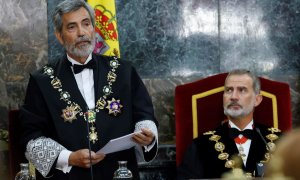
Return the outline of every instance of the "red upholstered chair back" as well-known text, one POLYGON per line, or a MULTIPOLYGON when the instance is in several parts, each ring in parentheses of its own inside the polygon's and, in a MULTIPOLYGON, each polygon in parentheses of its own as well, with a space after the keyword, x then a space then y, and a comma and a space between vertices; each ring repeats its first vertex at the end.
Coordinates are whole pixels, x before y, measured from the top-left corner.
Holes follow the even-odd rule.
POLYGON ((19 110, 10 110, 8 115, 9 115, 8 125, 9 137, 9 167, 10 179, 12 179, 13 180, 17 172, 20 171, 20 167, 19 164, 22 163, 28 163, 28 162, 25 157, 24 152, 20 149, 22 149, 19 144, 19 142, 21 135, 21 129, 19 117, 19 110))
MULTIPOLYGON (((226 118, 223 112, 223 99, 224 83, 227 73, 223 73, 215 75, 190 83, 177 86, 175 90, 175 108, 176 130, 176 161, 178 166, 181 162, 184 154, 187 148, 191 143, 193 139, 205 132, 213 129, 222 123, 226 118)), ((291 130, 292 124, 291 105, 289 85, 287 83, 277 82, 260 77, 263 100, 261 104, 255 109, 254 118, 255 121, 269 126, 277 127, 283 131, 291 130)))

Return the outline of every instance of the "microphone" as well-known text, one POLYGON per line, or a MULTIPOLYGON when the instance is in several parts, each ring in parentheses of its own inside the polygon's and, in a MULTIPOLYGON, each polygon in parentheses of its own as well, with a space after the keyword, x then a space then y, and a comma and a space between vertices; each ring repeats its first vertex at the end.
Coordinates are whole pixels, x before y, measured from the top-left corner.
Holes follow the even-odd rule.
MULTIPOLYGON (((264 175, 265 167, 264 163, 260 162, 258 163, 256 163, 257 174, 259 177, 263 177, 264 175)), ((267 150, 270 151, 270 147, 269 146, 265 139, 261 133, 260 129, 257 127, 255 129, 257 133, 258 133, 260 137, 263 141, 266 146, 267 150)))
POLYGON ((92 165, 91 152, 91 145, 89 137, 90 132, 89 127, 89 121, 88 123, 89 119, 88 120, 89 116, 89 109, 88 107, 86 108, 87 110, 85 114, 85 116, 87 127, 87 134, 88 144, 89 152, 90 168, 91 180, 93 180, 93 169, 92 165))
POLYGON ((271 149, 265 139, 261 133, 260 129, 257 127, 255 129, 257 133, 258 133, 260 137, 263 141, 266 146, 267 150, 270 151, 271 149))

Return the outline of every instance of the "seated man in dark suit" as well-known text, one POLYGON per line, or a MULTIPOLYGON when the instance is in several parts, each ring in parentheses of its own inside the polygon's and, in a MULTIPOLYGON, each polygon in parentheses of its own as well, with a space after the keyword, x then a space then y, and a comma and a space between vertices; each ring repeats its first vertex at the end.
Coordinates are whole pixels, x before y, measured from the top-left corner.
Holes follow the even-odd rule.
POLYGON ((278 138, 279 129, 273 128, 269 128, 263 125, 256 123, 253 117, 254 109, 262 102, 262 96, 260 93, 260 79, 248 70, 238 69, 230 72, 225 81, 225 87, 223 97, 223 102, 224 112, 228 119, 228 121, 219 126, 215 130, 206 132, 201 136, 193 140, 193 142, 187 151, 183 161, 178 168, 178 179, 203 178, 220 178, 224 173, 237 168, 241 168, 245 172, 247 176, 261 176, 261 168, 257 169, 259 167, 269 160, 270 156, 270 153, 275 147, 274 141, 278 138))

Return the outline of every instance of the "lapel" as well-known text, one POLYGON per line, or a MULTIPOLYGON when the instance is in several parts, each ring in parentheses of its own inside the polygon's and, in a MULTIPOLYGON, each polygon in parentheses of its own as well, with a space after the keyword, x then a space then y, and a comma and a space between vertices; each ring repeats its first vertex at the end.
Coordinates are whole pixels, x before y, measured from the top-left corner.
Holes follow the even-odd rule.
MULTIPOLYGON (((247 170, 252 170, 252 171, 256 169, 256 163, 258 163, 262 160, 263 160, 264 155, 266 151, 266 146, 262 140, 258 133, 255 132, 252 139, 247 160, 246 167, 247 170)), ((258 125, 256 124, 253 126, 255 127, 258 125)))
POLYGON ((71 99, 69 99, 73 102, 78 103, 84 113, 86 111, 87 105, 82 95, 81 94, 76 82, 74 75, 71 69, 70 64, 66 57, 66 55, 59 63, 57 70, 57 76, 61 81, 63 87, 63 91, 68 91, 66 92, 70 93, 71 99))
POLYGON ((99 76, 100 72, 99 74, 100 70, 100 65, 99 58, 98 60, 94 54, 92 54, 92 59, 95 60, 96 64, 96 70, 95 68, 93 72, 94 80, 94 91, 95 103, 96 105, 97 101, 99 99, 98 95, 99 97, 99 81, 100 77, 99 76))
POLYGON ((93 59, 95 59, 96 63, 96 70, 95 68, 93 75, 94 73, 94 79, 95 97, 95 103, 97 103, 97 101, 102 95, 103 97, 103 87, 106 85, 108 85, 107 80, 107 74, 109 70, 107 63, 108 60, 105 58, 101 58, 104 56, 98 56, 94 54, 93 55, 93 59))
MULTIPOLYGON (((224 152, 227 152, 230 156, 229 160, 230 159, 232 159, 234 155, 240 158, 239 156, 238 156, 239 152, 234 140, 231 137, 230 139, 229 132, 229 128, 230 128, 228 123, 224 123, 222 126, 222 137, 225 137, 223 138, 222 138, 226 147, 225 148, 224 152)), ((244 163, 243 164, 242 159, 240 159, 242 169, 246 169, 244 163)))
POLYGON ((239 153, 235 143, 233 139, 230 138, 229 133, 229 127, 228 123, 225 123, 222 125, 221 134, 222 137, 221 142, 223 138, 223 140, 225 145, 226 146, 224 151, 228 153, 232 156, 233 155, 237 155, 239 153))

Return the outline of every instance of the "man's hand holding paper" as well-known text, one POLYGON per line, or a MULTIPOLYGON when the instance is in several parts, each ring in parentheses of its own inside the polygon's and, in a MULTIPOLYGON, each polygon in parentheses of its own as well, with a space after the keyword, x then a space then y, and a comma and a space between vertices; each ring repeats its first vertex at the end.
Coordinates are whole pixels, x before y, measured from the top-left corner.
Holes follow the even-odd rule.
MULTIPOLYGON (((114 139, 110 140, 105 146, 98 151, 97 150, 97 154, 101 153, 106 154, 112 153, 128 149, 136 145, 135 141, 132 138, 135 133, 133 133, 114 139)), ((136 133, 140 133, 141 131, 140 132, 136 132, 136 133)))
POLYGON ((146 146, 150 144, 151 144, 154 139, 154 135, 149 129, 143 128, 142 127, 141 131, 132 133, 115 139, 110 140, 104 147, 97 152, 97 154, 104 153, 102 154, 107 154, 116 152, 131 148, 132 147, 138 144, 138 145, 142 146, 146 146))
POLYGON ((146 146, 151 144, 154 139, 154 135, 149 129, 143 128, 142 127, 141 132, 135 133, 134 134, 132 138, 136 143, 142 146, 146 146))

